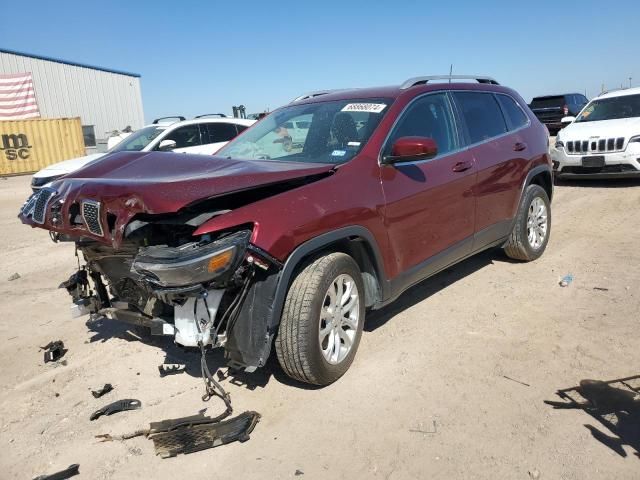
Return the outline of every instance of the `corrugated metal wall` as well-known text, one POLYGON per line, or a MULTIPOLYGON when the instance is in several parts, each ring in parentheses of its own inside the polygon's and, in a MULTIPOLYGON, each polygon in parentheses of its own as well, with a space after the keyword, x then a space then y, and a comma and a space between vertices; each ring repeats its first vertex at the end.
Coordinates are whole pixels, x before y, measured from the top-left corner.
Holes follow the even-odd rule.
POLYGON ((106 133, 130 125, 134 130, 144 126, 144 118, 140 84, 140 78, 78 66, 3 52, 0 52, 0 73, 16 73, 31 72, 41 117, 45 118, 80 117, 82 125, 94 125, 96 138, 106 143, 106 133))
POLYGON ((85 150, 80 118, 52 119, 38 119, 11 121, 0 121, 0 175, 35 172, 51 164, 84 155, 85 150))

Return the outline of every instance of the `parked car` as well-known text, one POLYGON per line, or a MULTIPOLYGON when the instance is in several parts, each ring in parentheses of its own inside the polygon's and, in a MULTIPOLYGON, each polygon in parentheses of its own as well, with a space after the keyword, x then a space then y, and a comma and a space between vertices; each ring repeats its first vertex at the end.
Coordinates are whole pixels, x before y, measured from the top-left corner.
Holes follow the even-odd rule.
POLYGON ((535 97, 529 106, 538 119, 547 126, 551 135, 555 135, 563 126, 561 119, 567 116, 576 116, 589 101, 584 95, 577 93, 571 93, 569 94, 555 95, 535 97))
POLYGON ((231 118, 214 114, 220 118, 204 118, 209 115, 203 115, 191 120, 186 120, 182 117, 166 117, 156 120, 151 124, 125 136, 105 153, 96 153, 81 157, 68 160, 51 165, 39 171, 33 175, 31 186, 34 191, 56 179, 77 170, 91 162, 111 153, 137 151, 147 152, 152 151, 170 151, 184 153, 213 154, 229 141, 254 123, 254 120, 231 118), (180 120, 168 121, 176 118, 180 120))
POLYGON ((640 176, 640 88, 630 88, 603 94, 592 100, 576 118, 570 117, 562 119, 569 125, 559 132, 551 152, 555 173, 558 178, 615 178, 640 176))
POLYGON ((342 91, 297 101, 278 109, 210 157, 186 155, 178 162, 168 153, 117 152, 53 183, 30 197, 19 213, 23 223, 49 230, 54 241, 74 241, 87 263, 64 284, 72 295, 77 314, 93 313, 150 327, 152 333, 172 335, 180 346, 223 347, 230 365, 251 371, 266 364, 273 346, 282 369, 294 379, 323 386, 340 378, 352 363, 361 338, 366 312, 388 305, 411 286, 476 253, 492 247, 503 247, 509 257, 523 261, 537 260, 547 247, 551 225, 552 174, 547 132, 516 92, 482 76, 473 84, 454 77, 413 77, 399 86, 342 91), (283 126, 301 121, 310 123, 300 149, 287 149, 276 134, 283 126))

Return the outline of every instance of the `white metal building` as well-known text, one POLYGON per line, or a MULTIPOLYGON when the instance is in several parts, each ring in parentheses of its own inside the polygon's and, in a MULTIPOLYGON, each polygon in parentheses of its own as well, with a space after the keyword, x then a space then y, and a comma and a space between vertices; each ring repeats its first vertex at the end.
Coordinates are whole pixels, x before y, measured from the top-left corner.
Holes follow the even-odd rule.
POLYGON ((86 145, 88 152, 105 150, 108 133, 114 130, 120 130, 130 125, 134 130, 143 127, 144 118, 139 74, 131 73, 4 49, 0 49, 0 75, 31 73, 37 103, 41 118, 80 117, 86 145))

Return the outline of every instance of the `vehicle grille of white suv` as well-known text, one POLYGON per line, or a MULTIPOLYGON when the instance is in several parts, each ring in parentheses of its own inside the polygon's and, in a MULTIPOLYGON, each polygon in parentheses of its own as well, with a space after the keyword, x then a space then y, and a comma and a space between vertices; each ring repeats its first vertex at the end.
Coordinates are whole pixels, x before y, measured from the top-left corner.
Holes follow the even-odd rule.
POLYGON ((566 141, 566 150, 568 154, 580 154, 600 152, 614 152, 623 150, 625 141, 625 137, 619 137, 615 138, 598 139, 586 140, 566 141))

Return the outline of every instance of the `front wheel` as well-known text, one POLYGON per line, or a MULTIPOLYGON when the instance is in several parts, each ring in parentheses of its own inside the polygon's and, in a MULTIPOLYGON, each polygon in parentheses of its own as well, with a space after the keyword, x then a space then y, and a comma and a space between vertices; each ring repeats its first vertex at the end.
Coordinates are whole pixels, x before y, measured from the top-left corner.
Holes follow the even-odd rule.
POLYGON ((349 368, 357 351, 363 327, 365 313, 364 296, 364 287, 359 267, 351 257, 343 253, 331 253, 315 260, 298 273, 288 291, 275 344, 278 361, 287 375, 302 382, 319 385, 327 385, 339 379, 349 368))
POLYGON ((504 248, 506 254, 511 258, 524 261, 531 261, 540 257, 546 248, 549 239, 551 226, 551 212, 550 203, 547 193, 541 186, 533 184, 526 187, 522 201, 517 213, 513 230, 504 248))

